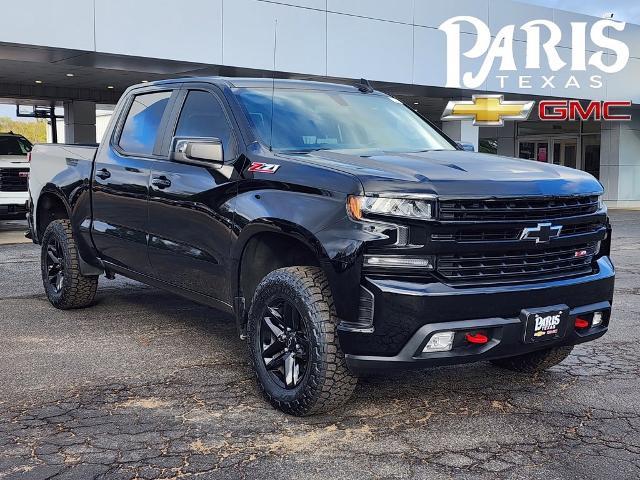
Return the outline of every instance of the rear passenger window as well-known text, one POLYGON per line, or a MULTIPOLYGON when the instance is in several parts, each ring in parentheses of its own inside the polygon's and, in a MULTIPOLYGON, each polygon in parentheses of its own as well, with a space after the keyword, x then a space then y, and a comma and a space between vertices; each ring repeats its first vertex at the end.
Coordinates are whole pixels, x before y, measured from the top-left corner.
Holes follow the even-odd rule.
POLYGON ((159 126, 171 95, 172 91, 165 91, 136 95, 126 118, 120 137, 119 145, 121 149, 130 154, 152 155, 158 132, 159 126))
POLYGON ((226 159, 231 158, 226 154, 231 152, 230 148, 231 130, 222 106, 215 96, 210 93, 202 91, 190 91, 183 106, 177 126, 175 135, 181 137, 212 137, 220 139, 223 145, 226 159))

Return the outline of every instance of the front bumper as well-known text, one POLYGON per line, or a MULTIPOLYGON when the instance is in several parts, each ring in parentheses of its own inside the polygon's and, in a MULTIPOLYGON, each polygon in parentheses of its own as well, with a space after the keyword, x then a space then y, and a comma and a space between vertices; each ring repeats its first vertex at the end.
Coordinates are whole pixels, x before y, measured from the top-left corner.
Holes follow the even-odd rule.
POLYGON ((24 206, 29 197, 28 191, 18 192, 5 192, 1 191, 0 194, 0 206, 8 206, 13 205, 24 206))
POLYGON ((554 346, 571 345, 596 339, 607 331, 613 294, 615 272, 608 256, 598 259, 598 272, 584 277, 523 285, 498 287, 456 288, 440 283, 420 283, 380 278, 366 278, 365 286, 375 295, 374 327, 372 332, 339 330, 340 342, 350 369, 355 373, 361 373, 472 362, 514 356, 554 346), (520 317, 521 310, 548 307, 554 305, 567 305, 570 309, 568 329, 563 337, 549 342, 529 344, 523 340, 524 322, 520 317), (490 332, 490 342, 483 345, 463 345, 448 352, 426 353, 421 352, 433 332, 484 330, 490 332), (572 326, 576 316, 588 314, 595 311, 605 311, 605 322, 600 326, 577 332, 572 326))

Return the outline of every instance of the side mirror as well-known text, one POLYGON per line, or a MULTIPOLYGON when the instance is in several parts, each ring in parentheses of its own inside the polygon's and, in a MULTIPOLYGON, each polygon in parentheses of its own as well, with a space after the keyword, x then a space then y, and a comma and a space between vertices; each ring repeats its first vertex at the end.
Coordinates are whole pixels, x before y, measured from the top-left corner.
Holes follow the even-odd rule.
POLYGON ((473 152, 475 151, 475 147, 474 146, 472 143, 460 142, 456 142, 456 143, 461 149, 465 151, 469 151, 473 152))
POLYGON ((212 164, 222 164, 224 160, 224 152, 221 140, 217 138, 186 138, 174 137, 171 150, 171 160, 205 166, 212 166, 212 164))

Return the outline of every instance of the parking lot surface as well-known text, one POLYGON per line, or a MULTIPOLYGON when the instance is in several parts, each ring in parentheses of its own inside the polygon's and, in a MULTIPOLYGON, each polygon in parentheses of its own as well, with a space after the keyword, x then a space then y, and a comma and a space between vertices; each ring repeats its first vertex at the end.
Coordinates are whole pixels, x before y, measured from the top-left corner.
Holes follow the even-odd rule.
POLYGON ((249 366, 244 344, 238 339, 231 318, 178 297, 123 279, 101 280, 96 306, 84 310, 58 311, 44 297, 40 277, 38 247, 25 243, 0 246, 0 479, 187 478, 359 479, 376 478, 638 479, 640 473, 640 212, 614 211, 614 259, 618 274, 614 310, 609 333, 598 341, 577 347, 567 361, 544 374, 529 377, 501 370, 486 363, 399 374, 390 378, 362 379, 353 400, 341 411, 317 417, 293 418, 277 412, 261 399, 249 366))

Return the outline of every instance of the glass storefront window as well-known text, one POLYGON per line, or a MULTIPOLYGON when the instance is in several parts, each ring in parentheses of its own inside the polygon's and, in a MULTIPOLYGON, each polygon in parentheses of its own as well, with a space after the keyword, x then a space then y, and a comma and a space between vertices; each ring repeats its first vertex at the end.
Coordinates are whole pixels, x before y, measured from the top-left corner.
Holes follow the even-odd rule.
POLYGON ((487 138, 485 139, 479 139, 479 152, 482 153, 497 154, 498 150, 498 138, 487 138))
POLYGON ((553 140, 553 163, 557 165, 568 166, 566 167, 577 168, 577 149, 578 139, 577 138, 561 138, 553 140))
POLYGON ((533 160, 535 157, 535 142, 520 142, 519 147, 519 158, 533 160))
POLYGON ((548 146, 547 140, 538 142, 536 141, 523 141, 519 142, 519 150, 518 154, 519 158, 524 159, 533 160, 543 162, 547 162, 549 157, 548 146))
POLYGON ((526 121, 517 124, 518 142, 518 156, 521 158, 546 162, 582 170, 599 179, 600 171, 600 152, 602 121, 569 121, 560 123, 537 121, 526 121))
POLYGON ((600 133, 602 128, 601 122, 595 121, 588 121, 586 122, 582 122, 582 132, 586 134, 589 133, 600 133))
POLYGON ((600 158, 601 140, 600 135, 583 135, 581 139, 582 147, 582 169, 592 175, 599 180, 600 168, 600 158))
POLYGON ((536 160, 540 162, 547 162, 548 160, 548 144, 544 143, 539 143, 537 146, 537 155, 536 160))
POLYGON ((518 123, 517 127, 518 129, 518 136, 543 135, 541 134, 553 135, 557 135, 570 133, 574 133, 578 134, 580 131, 580 122, 575 121, 573 122, 568 121, 555 123, 556 122, 538 121, 527 121, 518 123))

